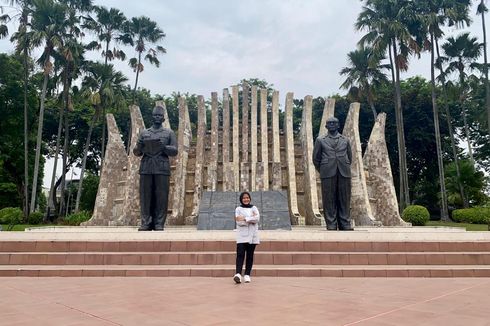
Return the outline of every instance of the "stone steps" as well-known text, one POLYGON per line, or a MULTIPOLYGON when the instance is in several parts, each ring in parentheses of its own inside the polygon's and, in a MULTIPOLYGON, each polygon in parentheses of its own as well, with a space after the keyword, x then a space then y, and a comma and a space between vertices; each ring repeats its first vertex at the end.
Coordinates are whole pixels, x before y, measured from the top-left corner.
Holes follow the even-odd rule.
MULTIPOLYGON (((254 276, 341 277, 490 277, 490 241, 337 241, 265 240, 258 246, 255 257, 254 276)), ((5 240, 0 242, 0 276, 144 276, 185 276, 232 277, 234 269, 236 243, 231 240, 216 241, 208 240, 161 240, 145 241, 127 240, 119 241, 27 240, 21 241, 5 240)))
MULTIPOLYGON (((229 265, 204 265, 200 266, 190 265, 29 265, 5 265, 0 267, 0 277, 193 277, 231 277, 234 273, 234 267, 229 265)), ((352 265, 348 266, 342 265, 302 265, 288 266, 266 265, 255 265, 251 276, 286 277, 490 277, 490 266, 466 265, 468 266, 452 265, 417 266, 395 265, 352 265)))
MULTIPOLYGON (((420 252, 416 253, 406 252, 277 252, 257 251, 255 255, 255 265, 262 265, 390 265, 490 265, 490 252, 420 252)), ((171 251, 169 252, 72 252, 67 253, 61 252, 52 252, 46 253, 34 252, 0 253, 0 265, 233 265, 235 261, 235 252, 185 252, 171 251)))

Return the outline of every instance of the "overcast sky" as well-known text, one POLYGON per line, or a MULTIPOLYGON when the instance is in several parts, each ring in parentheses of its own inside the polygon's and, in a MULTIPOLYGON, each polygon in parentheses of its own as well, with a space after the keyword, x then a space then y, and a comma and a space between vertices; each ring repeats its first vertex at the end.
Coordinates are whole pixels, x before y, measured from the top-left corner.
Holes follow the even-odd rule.
MULTIPOLYGON (((355 49, 357 42, 363 34, 354 30, 354 23, 361 10, 362 2, 358 0, 208 0, 204 1, 186 0, 142 0, 134 1, 96 0, 94 4, 121 9, 128 18, 144 15, 157 22, 167 35, 162 44, 169 52, 161 57, 161 65, 159 69, 145 62, 145 71, 140 75, 139 85, 159 94, 169 95, 173 91, 187 92, 202 95, 209 99, 211 92, 217 91, 221 98, 222 89, 238 83, 243 78, 259 78, 273 84, 280 93, 280 104, 284 103, 286 92, 294 92, 296 99, 307 95, 328 96, 346 91, 338 89, 343 80, 339 72, 347 63, 347 53, 355 49)), ((402 74, 402 78, 419 74, 429 79, 429 56, 425 55, 420 59, 411 59, 409 73, 402 74)), ((457 34, 467 31, 481 40, 481 19, 475 15, 476 8, 472 8, 473 24, 465 30, 447 29, 447 34, 457 34)), ((126 62, 116 62, 116 68, 122 70, 133 85, 135 76, 126 62)), ((8 40, 0 40, 0 52, 13 52, 13 47, 8 40)), ((135 50, 127 48, 126 52, 129 57, 135 56, 135 50)), ((103 60, 98 54, 92 53, 90 58, 103 60)))
MULTIPOLYGON (((354 49, 362 34, 354 29, 354 23, 361 9, 362 2, 358 0, 248 0, 244 1, 222 0, 197 1, 193 0, 144 0, 134 1, 96 0, 94 4, 121 9, 128 18, 145 15, 156 21, 166 34, 163 44, 168 53, 161 57, 161 65, 159 69, 145 62, 145 70, 141 75, 139 85, 159 94, 169 94, 173 91, 194 93, 209 97, 212 91, 222 92, 223 88, 236 84, 243 78, 255 78, 264 79, 275 86, 280 92, 280 100, 284 102, 285 92, 293 91, 297 99, 306 95, 327 96, 345 91, 339 89, 342 79, 338 72, 347 64, 346 54, 354 49)), ((429 58, 426 54, 420 59, 412 59, 409 72, 401 77, 416 75, 429 76, 429 58)), ((126 63, 115 62, 116 67, 124 72, 133 84, 135 75, 126 63)), ((480 19, 474 15, 474 23, 468 30, 474 35, 480 37, 480 19)), ((11 51, 12 47, 7 40, 1 40, 0 51, 11 51)), ((128 48, 126 53, 132 57, 136 51, 128 48)), ((463 30, 453 30, 447 32, 459 35, 463 30)), ((98 54, 92 53, 93 59, 101 59, 98 54)))

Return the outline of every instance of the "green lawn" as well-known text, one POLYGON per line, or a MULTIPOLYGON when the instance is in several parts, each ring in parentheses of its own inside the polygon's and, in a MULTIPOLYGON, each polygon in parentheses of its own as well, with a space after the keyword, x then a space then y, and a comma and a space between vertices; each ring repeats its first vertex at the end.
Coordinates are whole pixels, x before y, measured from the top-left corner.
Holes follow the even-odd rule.
MULTIPOLYGON (((36 227, 51 226, 55 226, 54 224, 44 225, 36 225, 22 224, 18 224, 20 225, 15 225, 13 229, 10 231, 23 231, 27 228, 32 227, 36 227)), ((7 230, 9 226, 7 225, 2 224, 2 231, 7 231, 7 230)))
POLYGON ((465 227, 467 231, 488 231, 488 225, 484 224, 476 224, 462 223, 450 222, 434 221, 430 221, 425 225, 428 226, 439 226, 460 227, 465 227))

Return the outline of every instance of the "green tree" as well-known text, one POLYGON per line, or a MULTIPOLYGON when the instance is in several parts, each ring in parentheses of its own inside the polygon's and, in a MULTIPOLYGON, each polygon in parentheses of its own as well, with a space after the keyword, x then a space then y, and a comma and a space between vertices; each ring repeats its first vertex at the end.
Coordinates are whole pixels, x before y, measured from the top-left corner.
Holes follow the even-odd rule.
POLYGON ((88 152, 90 144, 92 132, 96 122, 98 119, 103 107, 109 107, 115 104, 121 106, 124 102, 124 84, 128 79, 120 72, 116 72, 111 64, 92 63, 87 66, 86 70, 87 74, 84 78, 82 85, 84 91, 90 98, 95 110, 88 133, 83 154, 82 164, 75 206, 75 214, 79 211, 80 198, 83 192, 83 187, 84 175, 88 152))
POLYGON ((390 69, 392 66, 380 63, 385 58, 374 52, 371 47, 362 47, 354 51, 349 52, 348 55, 349 66, 343 68, 340 72, 341 75, 345 75, 347 76, 346 80, 342 83, 341 88, 349 89, 349 93, 354 94, 358 101, 362 95, 366 96, 369 105, 372 111, 374 119, 376 119, 377 113, 374 103, 375 99, 375 89, 382 83, 388 82, 386 75, 381 71, 384 69, 390 69))
POLYGON ((128 64, 132 67, 136 74, 135 83, 133 91, 133 101, 135 100, 137 85, 138 85, 139 75, 144 70, 144 66, 142 62, 142 57, 145 52, 144 59, 159 68, 160 62, 157 55, 166 53, 166 49, 157 44, 162 41, 166 34, 158 27, 157 23, 144 16, 140 17, 133 17, 127 26, 127 30, 130 34, 134 42, 136 51, 138 56, 130 59, 128 64), (157 46, 154 47, 148 47, 153 44, 157 46))
POLYGON ((411 33, 409 27, 416 19, 412 1, 404 0, 366 0, 361 12, 358 17, 355 26, 357 30, 367 30, 367 34, 362 37, 359 43, 361 46, 370 45, 378 54, 383 55, 388 51, 392 74, 392 82, 394 90, 396 124, 397 128, 400 179, 399 186, 399 207, 402 211, 410 202, 410 198, 407 169, 404 122, 401 97, 400 72, 408 70, 408 64, 409 56, 414 53, 418 53, 420 50, 411 33))
POLYGON ((457 180, 457 176, 454 163, 448 164, 446 167, 446 178, 448 194, 448 200, 451 205, 457 208, 464 207, 464 200, 460 195, 458 185, 460 183, 464 184, 465 192, 468 196, 468 200, 471 206, 476 206, 484 204, 488 201, 488 197, 485 193, 485 187, 489 180, 485 176, 483 172, 476 170, 474 164, 469 160, 461 160, 461 180, 457 180))
POLYGON ((484 66, 485 90, 485 103, 487 114, 487 127, 488 133, 490 136, 490 86, 488 78, 488 68, 487 45, 486 31, 485 20, 485 15, 488 10, 485 4, 485 0, 481 0, 477 8, 477 14, 481 15, 482 22, 483 42, 484 66))

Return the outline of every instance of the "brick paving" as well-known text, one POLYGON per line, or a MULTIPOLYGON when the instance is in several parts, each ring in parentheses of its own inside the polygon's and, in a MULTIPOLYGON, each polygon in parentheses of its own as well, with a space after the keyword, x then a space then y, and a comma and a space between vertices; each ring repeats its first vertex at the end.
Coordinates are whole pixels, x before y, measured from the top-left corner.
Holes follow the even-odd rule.
POLYGON ((488 307, 490 288, 490 278, 431 278, 291 278, 255 277, 250 284, 235 285, 231 278, 192 277, 144 278, 41 278, 17 277, 13 278, 0 278, 0 325, 223 325, 443 325, 463 325, 467 326, 490 325, 490 312, 488 307))

